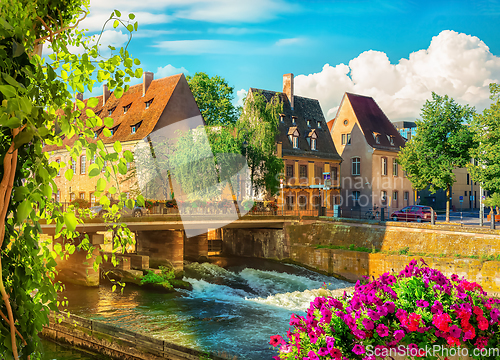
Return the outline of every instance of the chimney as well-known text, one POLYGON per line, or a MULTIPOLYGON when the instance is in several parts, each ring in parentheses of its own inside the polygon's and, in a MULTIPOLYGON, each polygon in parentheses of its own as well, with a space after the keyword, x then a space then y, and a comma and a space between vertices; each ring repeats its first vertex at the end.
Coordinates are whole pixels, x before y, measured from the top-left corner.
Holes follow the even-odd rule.
POLYGON ((143 95, 144 97, 150 85, 154 78, 154 73, 150 72, 144 72, 143 75, 143 95))
POLYGON ((105 105, 107 101, 110 96, 110 92, 107 84, 103 84, 103 106, 105 105))
POLYGON ((294 77, 293 73, 291 73, 283 75, 283 93, 286 94, 286 95, 288 99, 292 110, 294 109, 294 82, 293 77, 294 77))
MULTIPOLYGON (((83 102, 83 93, 78 92, 76 95, 76 100, 79 100, 83 102)), ((77 109, 77 105, 75 100, 74 109, 75 110, 77 109)))

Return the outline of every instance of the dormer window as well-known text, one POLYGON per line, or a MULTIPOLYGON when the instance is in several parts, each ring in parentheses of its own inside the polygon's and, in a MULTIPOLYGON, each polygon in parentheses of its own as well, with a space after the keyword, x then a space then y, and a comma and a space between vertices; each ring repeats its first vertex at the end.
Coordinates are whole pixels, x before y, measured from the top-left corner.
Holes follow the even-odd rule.
POLYGON ((298 149, 299 147, 299 138, 300 134, 296 127, 290 127, 288 133, 289 139, 294 149, 298 149))
POLYGON ((131 105, 132 104, 129 104, 123 107, 123 113, 126 114, 129 109, 131 105))
POLYGON ((116 107, 113 108, 108 110, 108 116, 111 116, 114 111, 116 107))
POLYGON ((310 147, 312 151, 316 151, 317 149, 317 135, 315 130, 311 130, 307 137, 307 139, 310 145, 310 147))
POLYGON ((119 126, 116 126, 110 129, 111 135, 114 135, 116 132, 119 126))
POLYGON ((394 136, 390 135, 387 136, 391 146, 394 146, 394 136))
POLYGON ((292 124, 296 124, 296 121, 297 117, 296 116, 292 116, 292 124))
POLYGON ((320 128, 321 128, 321 123, 319 120, 317 123, 317 127, 320 128))
POLYGON ((284 122, 285 114, 279 114, 281 124, 282 123, 284 122))
POLYGON ((309 120, 307 120, 307 126, 310 127, 311 127, 311 121, 309 120))
POLYGON ((142 123, 142 121, 140 122, 135 124, 131 126, 131 133, 134 134, 135 134, 138 129, 142 123))
POLYGON ((376 144, 380 144, 380 133, 374 132, 373 131, 373 136, 375 140, 376 144))
POLYGON ((96 116, 100 116, 100 115, 102 111, 103 110, 100 110, 95 113, 96 116))
POLYGON ((153 101, 153 99, 150 100, 146 102, 145 101, 145 105, 146 109, 148 109, 152 103, 153 101))

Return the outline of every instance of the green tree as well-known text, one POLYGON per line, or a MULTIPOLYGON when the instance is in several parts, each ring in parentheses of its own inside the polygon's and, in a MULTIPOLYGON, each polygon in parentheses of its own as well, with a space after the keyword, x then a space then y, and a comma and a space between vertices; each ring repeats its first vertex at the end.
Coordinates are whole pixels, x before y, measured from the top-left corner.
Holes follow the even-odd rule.
MULTIPOLYGON (((110 185, 119 173, 126 172, 126 159, 120 158, 122 151, 120 143, 115 143, 112 150, 100 138, 95 142, 93 127, 112 127, 113 121, 109 118, 102 119, 89 109, 97 104, 97 99, 89 100, 87 105, 80 101, 73 102, 75 92, 91 91, 96 77, 100 81, 107 81, 117 97, 129 88, 123 84, 132 77, 142 77, 142 69, 132 69, 141 62, 131 58, 126 49, 120 49, 117 54, 107 59, 100 57, 97 44, 92 45, 84 33, 76 29, 76 25, 88 14, 88 0, 63 1, 59 0, 3 0, 0 9, 0 161, 3 165, 0 171, 0 292, 0 358, 40 358, 36 348, 39 342, 38 334, 47 323, 49 310, 57 310, 56 291, 62 287, 54 279, 57 259, 73 253, 78 248, 93 251, 87 236, 81 241, 76 241, 76 227, 82 220, 75 215, 73 205, 64 214, 52 200, 52 194, 57 191, 53 178, 65 164, 49 163, 49 154, 42 151, 42 143, 62 146, 62 138, 77 136, 74 146, 68 149, 74 160, 85 150, 88 159, 97 156, 96 164, 89 168, 89 176, 98 176, 105 160, 109 164, 106 168, 105 179, 98 179, 96 195, 104 206, 110 206, 104 191, 119 193, 119 186, 110 185), (40 241, 41 221, 56 224, 56 240, 52 249, 40 241), (50 45, 52 53, 47 60, 40 57, 43 43, 50 45), (81 54, 73 54, 68 51, 69 46, 83 48, 81 54), (79 118, 83 110, 88 118, 84 122, 79 118)), ((108 19, 116 27, 121 24, 131 33, 138 28, 132 13, 123 21, 119 11, 114 11, 108 19)), ((127 242, 130 236, 120 225, 116 230, 120 236, 114 240, 127 242)), ((73 170, 67 169, 64 174, 69 181, 73 175, 73 170)), ((102 259, 101 255, 95 260, 94 267, 98 266, 102 259)), ((110 209, 116 214, 119 206, 115 205, 110 209)), ((132 154, 122 154, 130 161, 132 154)), ((107 128, 103 136, 111 135, 107 128)), ((122 201, 127 197, 121 194, 122 201)))
POLYGON ((185 77, 195 98, 196 102, 207 125, 228 125, 236 123, 238 116, 238 111, 232 103, 234 96, 234 88, 229 86, 225 79, 218 76, 209 77, 205 72, 197 72, 193 77, 189 76, 185 77))
POLYGON ((447 96, 440 96, 432 92, 432 101, 427 100, 421 111, 421 120, 416 120, 417 128, 416 133, 400 152, 398 156, 398 161, 406 172, 414 190, 422 190, 430 186, 430 190, 433 194, 438 189, 446 189, 447 202, 446 209, 446 221, 449 221, 450 201, 450 189, 456 179, 452 169, 466 166, 470 160, 469 150, 474 146, 472 134, 467 125, 473 116, 474 110, 468 106, 461 106, 447 96))
POLYGON ((260 92, 250 92, 245 102, 241 117, 237 125, 238 132, 248 144, 244 154, 247 158, 248 166, 251 172, 252 186, 256 192, 265 193, 268 198, 274 196, 279 190, 279 180, 284 168, 283 160, 276 156, 276 140, 279 130, 279 115, 283 110, 283 106, 277 94, 269 100, 264 97, 260 92))

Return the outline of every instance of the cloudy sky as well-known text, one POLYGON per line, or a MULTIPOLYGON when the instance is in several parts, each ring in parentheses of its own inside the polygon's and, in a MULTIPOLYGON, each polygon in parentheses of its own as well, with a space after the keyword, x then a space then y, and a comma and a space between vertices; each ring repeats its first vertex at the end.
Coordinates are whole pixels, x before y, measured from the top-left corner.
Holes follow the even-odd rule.
MULTIPOLYGON (((447 94, 463 104, 467 103, 481 110, 489 104, 488 83, 500 81, 500 37, 497 32, 500 21, 500 2, 493 0, 378 1, 344 0, 327 1, 267 0, 91 0, 90 15, 81 25, 92 33, 99 32, 112 11, 119 8, 125 18, 131 11, 139 22, 139 31, 135 34, 129 49, 134 57, 141 59, 144 71, 154 71, 156 78, 183 72, 192 75, 200 71, 223 77, 235 88, 235 101, 242 97, 249 87, 282 91, 282 74, 295 73, 296 94, 319 99, 327 120, 332 119, 345 91, 373 97, 392 121, 419 118, 419 110, 432 91, 442 95, 447 94)), ((127 37, 124 31, 114 30, 111 24, 107 28, 104 39, 115 46, 125 44, 127 37)))

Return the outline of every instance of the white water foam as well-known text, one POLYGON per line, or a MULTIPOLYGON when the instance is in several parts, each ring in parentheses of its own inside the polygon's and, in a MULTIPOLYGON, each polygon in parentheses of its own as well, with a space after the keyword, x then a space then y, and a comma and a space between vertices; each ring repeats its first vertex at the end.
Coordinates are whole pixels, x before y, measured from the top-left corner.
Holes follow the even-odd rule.
POLYGON ((213 284, 208 282, 204 280, 200 280, 189 278, 184 278, 184 282, 185 281, 189 282, 192 286, 192 290, 184 292, 188 298, 193 298, 209 299, 218 302, 225 302, 244 301, 245 298, 252 295, 247 292, 240 289, 235 289, 225 285, 213 284))
POLYGON ((265 297, 251 298, 247 298, 246 300, 255 302, 261 304, 269 305, 294 311, 306 311, 310 304, 316 297, 321 296, 329 296, 330 293, 326 290, 322 288, 318 289, 309 290, 301 291, 297 291, 286 293, 282 293, 265 297))

